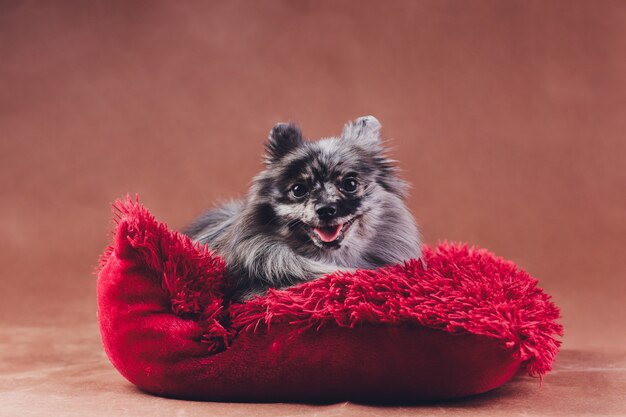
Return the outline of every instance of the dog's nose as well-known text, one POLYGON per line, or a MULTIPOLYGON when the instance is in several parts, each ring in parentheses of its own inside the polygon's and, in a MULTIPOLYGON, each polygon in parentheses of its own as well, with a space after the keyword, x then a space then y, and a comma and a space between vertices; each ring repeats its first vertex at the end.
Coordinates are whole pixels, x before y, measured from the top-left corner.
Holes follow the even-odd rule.
POLYGON ((321 220, 328 220, 332 218, 336 215, 337 211, 337 205, 335 204, 325 204, 316 208, 316 212, 321 220))

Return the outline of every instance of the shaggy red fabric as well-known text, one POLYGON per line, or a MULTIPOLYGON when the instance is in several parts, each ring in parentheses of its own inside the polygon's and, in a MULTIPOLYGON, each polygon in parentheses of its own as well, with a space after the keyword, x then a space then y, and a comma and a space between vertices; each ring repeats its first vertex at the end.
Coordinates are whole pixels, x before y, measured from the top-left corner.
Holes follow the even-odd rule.
POLYGON ((559 311, 533 279, 510 262, 498 258, 484 250, 446 244, 424 250, 425 269, 420 261, 412 260, 403 265, 353 273, 337 273, 283 290, 272 290, 266 295, 244 303, 227 303, 222 294, 224 264, 219 257, 159 222, 139 203, 129 200, 116 202, 117 226, 114 242, 102 257, 98 281, 98 315, 104 348, 113 365, 130 381, 147 392, 173 397, 228 401, 412 401, 459 397, 488 391, 506 382, 522 368, 539 377, 549 371, 559 347, 559 311))

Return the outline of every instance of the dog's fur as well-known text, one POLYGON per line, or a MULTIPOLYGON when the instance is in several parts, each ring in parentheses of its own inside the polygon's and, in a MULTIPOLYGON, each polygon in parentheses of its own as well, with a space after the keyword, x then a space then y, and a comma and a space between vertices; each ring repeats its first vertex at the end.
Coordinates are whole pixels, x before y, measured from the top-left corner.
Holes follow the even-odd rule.
POLYGON ((381 125, 375 117, 367 116, 346 124, 340 137, 315 141, 304 140, 300 131, 294 124, 278 124, 271 130, 266 148, 265 169, 254 180, 246 197, 207 212, 183 231, 196 241, 207 244, 225 259, 235 298, 246 298, 273 288, 280 288, 340 270, 369 269, 421 257, 421 245, 419 233, 414 220, 404 203, 406 184, 398 177, 396 168, 385 155, 380 134, 381 125))

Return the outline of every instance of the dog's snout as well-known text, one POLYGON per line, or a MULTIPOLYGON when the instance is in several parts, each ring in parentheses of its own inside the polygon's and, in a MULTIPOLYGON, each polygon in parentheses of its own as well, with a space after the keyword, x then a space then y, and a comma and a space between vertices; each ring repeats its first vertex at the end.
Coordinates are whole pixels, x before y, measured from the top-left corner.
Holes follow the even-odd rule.
POLYGON ((327 204, 321 205, 316 208, 316 212, 321 220, 328 220, 333 218, 337 213, 337 205, 333 203, 331 204, 327 204))

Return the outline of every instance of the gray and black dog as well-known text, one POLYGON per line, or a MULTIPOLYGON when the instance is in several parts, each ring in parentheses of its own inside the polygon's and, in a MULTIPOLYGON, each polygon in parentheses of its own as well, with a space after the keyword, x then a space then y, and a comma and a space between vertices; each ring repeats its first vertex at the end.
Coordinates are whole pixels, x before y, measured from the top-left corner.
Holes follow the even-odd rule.
POLYGON ((305 140, 295 124, 277 124, 271 131, 266 145, 265 168, 254 180, 246 197, 207 212, 183 231, 195 241, 210 245, 225 261, 234 299, 244 299, 264 292, 269 288, 280 288, 316 278, 339 270, 370 269, 421 257, 421 242, 417 226, 404 202, 407 186, 397 175, 397 169, 386 155, 380 134, 381 125, 375 117, 367 116, 346 124, 341 135, 316 141, 305 140))

